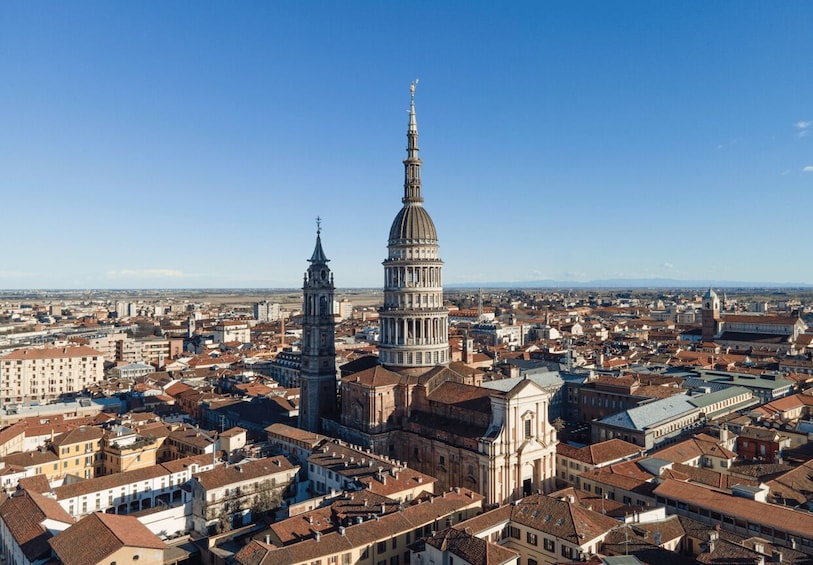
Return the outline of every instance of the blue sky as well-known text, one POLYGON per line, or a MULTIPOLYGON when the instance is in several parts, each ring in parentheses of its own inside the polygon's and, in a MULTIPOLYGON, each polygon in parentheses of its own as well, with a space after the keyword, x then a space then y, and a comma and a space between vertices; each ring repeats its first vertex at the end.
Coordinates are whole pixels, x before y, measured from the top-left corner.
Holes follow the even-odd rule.
POLYGON ((381 286, 389 225, 401 204, 410 81, 421 78, 416 96, 425 204, 438 228, 446 284, 553 279, 651 278, 813 283, 807 236, 813 201, 813 2, 475 2, 3 2, 0 6, 0 288, 298 287, 313 247, 316 215, 323 217, 323 242, 339 287, 381 286))

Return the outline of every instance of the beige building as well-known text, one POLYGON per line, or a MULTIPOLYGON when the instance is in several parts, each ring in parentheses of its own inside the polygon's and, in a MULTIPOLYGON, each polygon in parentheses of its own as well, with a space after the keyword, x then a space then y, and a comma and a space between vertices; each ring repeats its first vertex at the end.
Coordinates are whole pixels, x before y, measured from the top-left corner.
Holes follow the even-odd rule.
POLYGON ((55 438, 50 444, 50 448, 59 458, 59 471, 58 476, 64 477, 69 475, 83 479, 89 479, 102 473, 101 454, 101 440, 104 433, 102 429, 90 426, 81 426, 55 438))
POLYGON ((52 348, 24 348, 16 350, 0 358, 0 403, 7 405, 11 403, 36 401, 45 402, 56 399, 63 394, 81 391, 86 387, 97 384, 104 379, 104 357, 100 352, 85 346, 52 348))
POLYGON ((251 343, 251 334, 249 324, 245 321, 229 320, 217 323, 214 327, 214 340, 218 343, 229 343, 233 342, 246 343, 251 343))
MULTIPOLYGON (((619 525, 618 521, 593 510, 582 507, 575 499, 549 497, 542 495, 532 495, 513 504, 503 506, 455 526, 458 529, 471 532, 479 538, 494 542, 519 554, 521 563, 552 564, 566 562, 583 561, 588 556, 600 553, 602 543, 609 533, 619 525)), ((425 561, 412 565, 430 565, 425 561)))
POLYGON ((108 475, 148 467, 157 464, 157 453, 165 437, 156 437, 148 434, 144 435, 124 426, 117 426, 103 436, 101 443, 101 455, 103 474, 108 475))

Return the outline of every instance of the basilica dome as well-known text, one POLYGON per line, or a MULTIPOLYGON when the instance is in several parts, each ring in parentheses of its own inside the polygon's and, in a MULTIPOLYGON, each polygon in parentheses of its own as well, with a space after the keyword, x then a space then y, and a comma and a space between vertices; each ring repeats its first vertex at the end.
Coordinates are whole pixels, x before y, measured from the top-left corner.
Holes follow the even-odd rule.
POLYGON ((428 242, 436 243, 438 238, 435 226, 429 214, 426 210, 420 203, 412 202, 407 202, 395 217, 390 230, 389 239, 389 244, 425 243, 428 242))

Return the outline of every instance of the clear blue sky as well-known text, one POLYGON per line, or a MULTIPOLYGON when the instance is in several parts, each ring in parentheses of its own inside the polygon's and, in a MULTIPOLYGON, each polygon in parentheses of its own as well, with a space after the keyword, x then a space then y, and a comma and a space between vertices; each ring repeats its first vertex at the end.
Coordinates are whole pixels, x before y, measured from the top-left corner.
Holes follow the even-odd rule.
POLYGON ((409 82, 421 78, 416 96, 425 203, 438 228, 446 283, 665 277, 684 279, 813 283, 808 236, 813 205, 813 1, 586 2, 437 2, 422 2, 148 2, 2 2, 0 12, 0 288, 298 287, 313 247, 316 215, 323 217, 323 242, 339 287, 381 286, 389 225, 401 205, 409 82))

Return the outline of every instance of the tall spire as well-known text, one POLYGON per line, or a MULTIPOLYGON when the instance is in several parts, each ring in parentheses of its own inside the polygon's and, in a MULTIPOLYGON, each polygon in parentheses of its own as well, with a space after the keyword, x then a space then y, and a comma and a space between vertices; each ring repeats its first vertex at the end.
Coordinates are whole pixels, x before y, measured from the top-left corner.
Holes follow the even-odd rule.
POLYGON ((313 264, 318 263, 322 264, 330 261, 327 259, 322 247, 320 233, 321 235, 321 218, 317 216, 316 220, 317 226, 317 236, 316 241, 315 248, 309 262, 313 264))
POLYGON ((410 86, 411 96, 407 137, 408 141, 407 150, 407 158, 403 161, 405 168, 404 196, 402 202, 406 203, 411 202, 418 203, 422 202, 420 172, 421 160, 418 156, 418 133, 414 101, 415 90, 418 83, 418 78, 410 86))

